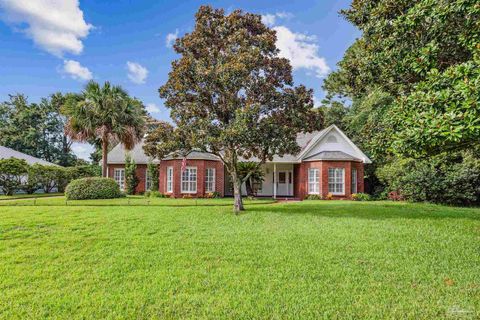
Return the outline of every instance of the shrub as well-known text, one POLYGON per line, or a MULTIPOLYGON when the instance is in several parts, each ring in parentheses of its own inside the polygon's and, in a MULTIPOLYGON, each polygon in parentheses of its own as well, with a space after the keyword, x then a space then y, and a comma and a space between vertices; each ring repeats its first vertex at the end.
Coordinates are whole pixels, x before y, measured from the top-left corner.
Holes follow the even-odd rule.
POLYGON ((135 162, 131 157, 131 156, 127 154, 125 158, 125 174, 126 190, 127 194, 131 195, 135 194, 135 190, 139 183, 139 179, 136 175, 136 171, 137 167, 135 162))
POLYGON ((325 197, 325 200, 332 200, 333 198, 333 194, 332 193, 328 193, 325 197))
POLYGON ((68 172, 68 175, 70 180, 83 178, 90 177, 100 177, 101 175, 101 166, 94 164, 90 164, 92 165, 83 165, 72 167, 66 168, 68 172))
POLYGON ((58 166, 48 165, 35 164, 30 167, 36 177, 36 179, 41 187, 45 193, 50 193, 53 189, 57 188, 60 192, 64 191, 65 187, 68 182, 67 171, 62 167, 58 166))
POLYGON ((22 178, 27 174, 28 170, 28 165, 26 161, 22 159, 12 158, 6 159, 0 159, 0 189, 4 194, 9 195, 13 195, 22 185, 22 178))
POLYGON ((311 195, 307 195, 305 198, 305 200, 322 200, 322 197, 320 195, 314 194, 309 194, 311 195))
POLYGON ((351 199, 355 201, 370 201, 371 199, 370 195, 363 193, 354 193, 356 194, 352 194, 351 199))
POLYGON ((434 203, 438 203, 464 205, 476 204, 480 203, 480 160, 469 152, 455 153, 441 155, 424 160, 404 159, 397 160, 378 169, 376 174, 385 185, 390 198, 396 200, 404 199, 408 201, 426 201, 434 203))
POLYGON ((192 199, 193 198, 191 194, 185 194, 181 197, 184 199, 192 199))
POLYGON ((93 177, 91 178, 84 178, 71 181, 67 187, 65 193, 67 200, 104 199, 120 198, 125 196, 120 190, 118 184, 114 180, 110 178, 93 177))
POLYGON ((32 194, 36 192, 37 190, 41 189, 41 186, 38 180, 36 170, 30 166, 29 166, 27 170, 27 173, 23 182, 21 186, 21 188, 24 192, 28 194, 32 194))
POLYGON ((151 162, 149 162, 147 166, 147 173, 151 182, 151 185, 150 190, 153 191, 158 191, 159 183, 159 172, 158 165, 151 162))
POLYGON ((156 198, 168 198, 169 196, 165 194, 158 192, 160 191, 148 191, 146 192, 147 195, 147 192, 149 197, 156 198))
POLYGON ((221 196, 220 192, 214 191, 216 192, 210 192, 206 193, 205 197, 208 198, 220 198, 221 196))

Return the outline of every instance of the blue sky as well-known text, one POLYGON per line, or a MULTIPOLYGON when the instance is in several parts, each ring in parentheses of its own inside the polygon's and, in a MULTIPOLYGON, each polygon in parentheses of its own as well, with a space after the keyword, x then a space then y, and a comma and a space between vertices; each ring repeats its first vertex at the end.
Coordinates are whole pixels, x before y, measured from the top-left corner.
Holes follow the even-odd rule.
MULTIPOLYGON (((155 118, 169 120, 168 112, 164 107, 157 90, 167 79, 171 61, 177 57, 167 41, 192 30, 194 23, 194 15, 200 5, 205 4, 223 8, 228 12, 238 8, 247 11, 263 15, 265 23, 278 31, 281 54, 290 59, 294 70, 294 81, 314 89, 316 100, 320 101, 324 96, 321 87, 324 76, 333 69, 346 50, 359 35, 358 31, 339 16, 338 11, 349 6, 350 1, 317 0, 237 1, 211 1, 207 2, 178 0, 174 1, 142 0, 35 0, 0 0, 0 100, 7 100, 8 94, 25 93, 33 103, 54 92, 79 92, 89 78, 101 82, 108 80, 122 86, 132 95, 142 100, 155 118)), ((88 157, 90 150, 88 146, 75 144, 74 151, 83 158, 88 157)))

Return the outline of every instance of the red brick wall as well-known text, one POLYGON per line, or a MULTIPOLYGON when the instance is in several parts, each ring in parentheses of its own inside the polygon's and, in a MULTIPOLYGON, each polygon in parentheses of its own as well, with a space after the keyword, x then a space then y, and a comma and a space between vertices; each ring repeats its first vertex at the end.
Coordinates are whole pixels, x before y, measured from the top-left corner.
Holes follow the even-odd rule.
POLYGON ((345 168, 345 195, 335 195, 334 198, 339 199, 348 199, 351 195, 351 176, 352 168, 357 168, 357 192, 364 192, 364 163, 348 161, 313 161, 309 162, 303 162, 300 164, 294 166, 295 181, 294 190, 294 196, 301 199, 305 198, 308 194, 308 169, 313 168, 319 168, 321 177, 320 180, 320 191, 322 196, 325 197, 328 193, 328 168, 345 168))
MULTIPOLYGON (((136 175, 139 180, 139 182, 135 190, 136 195, 137 194, 145 192, 146 174, 147 165, 145 164, 137 164, 136 175)), ((113 180, 114 176, 114 169, 117 168, 123 168, 126 166, 123 164, 109 164, 108 167, 108 177, 112 178, 113 180)))
MULTIPOLYGON (((224 170, 223 163, 219 161, 203 160, 187 160, 187 167, 197 167, 197 193, 194 194, 188 193, 191 197, 205 197, 205 172, 206 168, 215 168, 215 191, 220 192, 222 197, 224 194, 224 170)), ((173 167, 173 192, 170 194, 174 197, 181 197, 187 194, 182 194, 181 189, 181 167, 182 159, 176 159, 174 160, 167 160, 161 161, 159 169, 159 191, 162 193, 166 193, 167 175, 167 167, 173 167)))

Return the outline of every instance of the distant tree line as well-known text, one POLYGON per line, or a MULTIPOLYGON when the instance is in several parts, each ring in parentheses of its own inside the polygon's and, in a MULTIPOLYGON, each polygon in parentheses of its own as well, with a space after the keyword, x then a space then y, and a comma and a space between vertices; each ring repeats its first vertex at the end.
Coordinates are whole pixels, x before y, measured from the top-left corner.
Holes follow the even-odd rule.
POLYGON ((54 190, 59 192, 63 192, 70 181, 76 179, 95 176, 100 176, 101 171, 99 166, 91 165, 86 165, 71 167, 64 167, 53 165, 47 165, 37 164, 29 165, 24 159, 11 158, 6 159, 0 159, 0 190, 3 194, 12 195, 17 192, 24 192, 28 194, 32 194, 40 190, 48 194, 54 190))

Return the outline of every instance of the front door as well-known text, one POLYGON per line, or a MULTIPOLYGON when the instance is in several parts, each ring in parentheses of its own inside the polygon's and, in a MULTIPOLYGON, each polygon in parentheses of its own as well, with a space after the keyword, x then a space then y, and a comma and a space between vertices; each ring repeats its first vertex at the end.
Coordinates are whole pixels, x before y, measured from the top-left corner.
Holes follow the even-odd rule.
POLYGON ((292 196, 293 194, 293 176, 292 171, 278 171, 277 188, 277 195, 282 196, 292 196))

